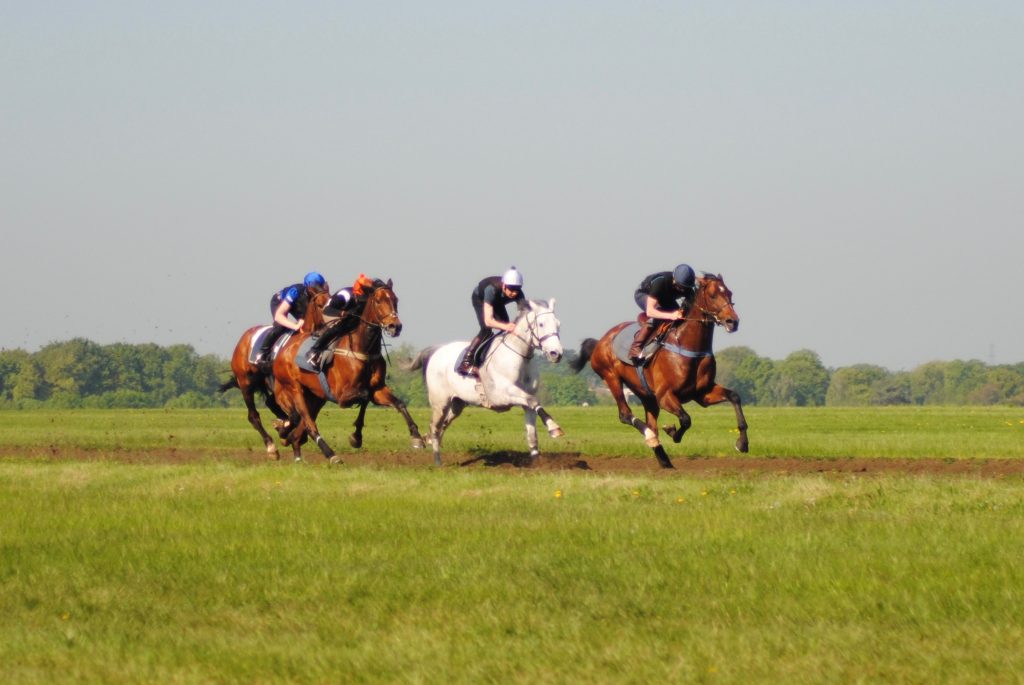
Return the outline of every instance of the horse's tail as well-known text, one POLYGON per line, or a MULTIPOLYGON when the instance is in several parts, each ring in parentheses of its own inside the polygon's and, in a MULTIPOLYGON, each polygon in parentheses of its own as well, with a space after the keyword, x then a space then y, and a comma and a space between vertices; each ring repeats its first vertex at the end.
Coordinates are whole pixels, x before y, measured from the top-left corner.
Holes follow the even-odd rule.
POLYGON ((575 373, 579 373, 590 359, 596 346, 598 341, 592 338, 587 338, 581 342, 580 350, 578 357, 570 362, 570 367, 575 373))
POLYGON ((411 360, 405 370, 410 371, 422 369, 424 374, 426 373, 426 366, 430 358, 438 348, 436 346, 423 349, 415 358, 411 360))
POLYGON ((224 383, 219 386, 218 392, 223 393, 232 388, 240 388, 236 377, 232 375, 231 379, 224 383))

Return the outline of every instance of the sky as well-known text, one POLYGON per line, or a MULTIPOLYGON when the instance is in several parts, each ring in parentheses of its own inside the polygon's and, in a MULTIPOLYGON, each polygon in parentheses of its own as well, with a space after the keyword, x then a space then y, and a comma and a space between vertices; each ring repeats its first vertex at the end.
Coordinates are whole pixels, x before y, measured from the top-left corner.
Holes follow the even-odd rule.
POLYGON ((7 297, 0 347, 31 350, 77 336, 104 343, 191 343, 199 353, 228 356, 244 329, 268 321, 272 293, 319 269, 337 289, 362 272, 393 281, 405 330, 394 343, 418 347, 467 338, 476 331, 469 292, 480 279, 517 265, 532 299, 554 299, 567 349, 637 315, 632 292, 645 275, 684 263, 725 277, 742 322, 737 333, 717 332, 716 349, 743 345, 772 360, 809 348, 831 369, 861 363, 906 371, 931 360, 976 359, 992 364, 1024 362, 1024 269, 1024 3, 1013 1, 576 2, 344 2, 44 1, 0 4, 0 284, 7 297))

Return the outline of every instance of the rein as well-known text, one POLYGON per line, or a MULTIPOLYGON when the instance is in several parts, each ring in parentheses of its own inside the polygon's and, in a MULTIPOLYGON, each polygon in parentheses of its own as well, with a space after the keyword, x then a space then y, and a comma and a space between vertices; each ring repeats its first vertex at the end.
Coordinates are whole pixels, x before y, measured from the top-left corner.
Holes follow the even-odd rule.
POLYGON ((701 313, 701 317, 685 317, 674 322, 668 328, 661 342, 663 348, 678 355, 689 358, 701 358, 713 356, 713 352, 710 349, 706 351, 693 351, 676 344, 665 342, 664 339, 673 328, 680 328, 690 321, 694 321, 704 325, 712 324, 719 326, 724 325, 718 314, 728 305, 724 305, 716 312, 712 312, 706 305, 706 298, 702 297, 703 287, 694 301, 694 307, 701 313), (700 300, 704 300, 703 304, 700 300))
MULTIPOLYGON (((543 342, 549 338, 558 336, 557 332, 550 333, 543 336, 538 336, 535 331, 536 322, 540 315, 535 316, 532 323, 529 320, 529 314, 527 314, 527 327, 530 334, 530 338, 524 338, 519 335, 517 331, 507 332, 502 337, 502 344, 519 356, 525 359, 531 359, 535 350, 542 348, 543 342), (510 345, 507 339, 510 335, 521 342, 524 343, 528 351, 524 354, 510 345)), ((554 312, 546 312, 543 314, 554 316, 554 312)))

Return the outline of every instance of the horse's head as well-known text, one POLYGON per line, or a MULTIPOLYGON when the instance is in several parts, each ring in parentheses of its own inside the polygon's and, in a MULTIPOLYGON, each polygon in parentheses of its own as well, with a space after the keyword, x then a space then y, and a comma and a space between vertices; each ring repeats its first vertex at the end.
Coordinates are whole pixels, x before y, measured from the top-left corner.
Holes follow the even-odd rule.
POLYGON ((301 330, 304 332, 312 332, 321 328, 324 324, 323 310, 330 298, 330 293, 326 291, 319 291, 311 296, 308 303, 301 330))
POLYGON ((380 327, 389 337, 396 337, 400 335, 402 328, 402 323, 398 315, 398 299, 392 288, 392 283, 390 279, 386 282, 376 279, 368 296, 367 302, 363 310, 363 318, 369 323, 380 327))
POLYGON ((549 301, 529 300, 525 311, 517 322, 517 330, 524 326, 529 337, 531 347, 541 350, 551 362, 556 363, 560 361, 564 352, 559 336, 560 323, 554 313, 555 299, 549 301))
POLYGON ((697 280, 697 291, 694 301, 695 306, 707 321, 723 326, 727 332, 731 333, 737 331, 739 324, 739 318, 732 301, 732 293, 725 284, 720 274, 716 276, 705 273, 697 280))

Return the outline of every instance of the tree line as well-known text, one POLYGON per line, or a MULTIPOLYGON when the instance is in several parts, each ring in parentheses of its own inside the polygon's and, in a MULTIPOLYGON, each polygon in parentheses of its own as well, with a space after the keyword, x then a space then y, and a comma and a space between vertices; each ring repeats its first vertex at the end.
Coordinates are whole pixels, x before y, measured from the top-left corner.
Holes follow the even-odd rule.
MULTIPOLYGON (((18 349, 0 351, 0 408, 131 408, 240 406, 241 399, 236 389, 222 395, 217 388, 231 376, 229 360, 213 355, 200 355, 190 345, 114 344, 102 345, 80 338, 50 344, 33 353, 18 349)), ((798 350, 780 361, 762 357, 748 347, 730 347, 717 352, 718 382, 739 392, 745 404, 768 406, 1000 405, 1024 406, 1024 363, 991 366, 977 360, 931 361, 910 371, 891 371, 876 365, 864 364, 828 369, 813 350, 798 350)), ((568 364, 578 353, 569 349, 562 364, 551 364, 535 358, 541 373, 540 401, 553 406, 611 403, 610 397, 599 378, 588 368, 575 375, 568 364)), ((389 349, 389 385, 411 406, 427 405, 421 372, 403 369, 418 351, 407 345, 389 349)))

